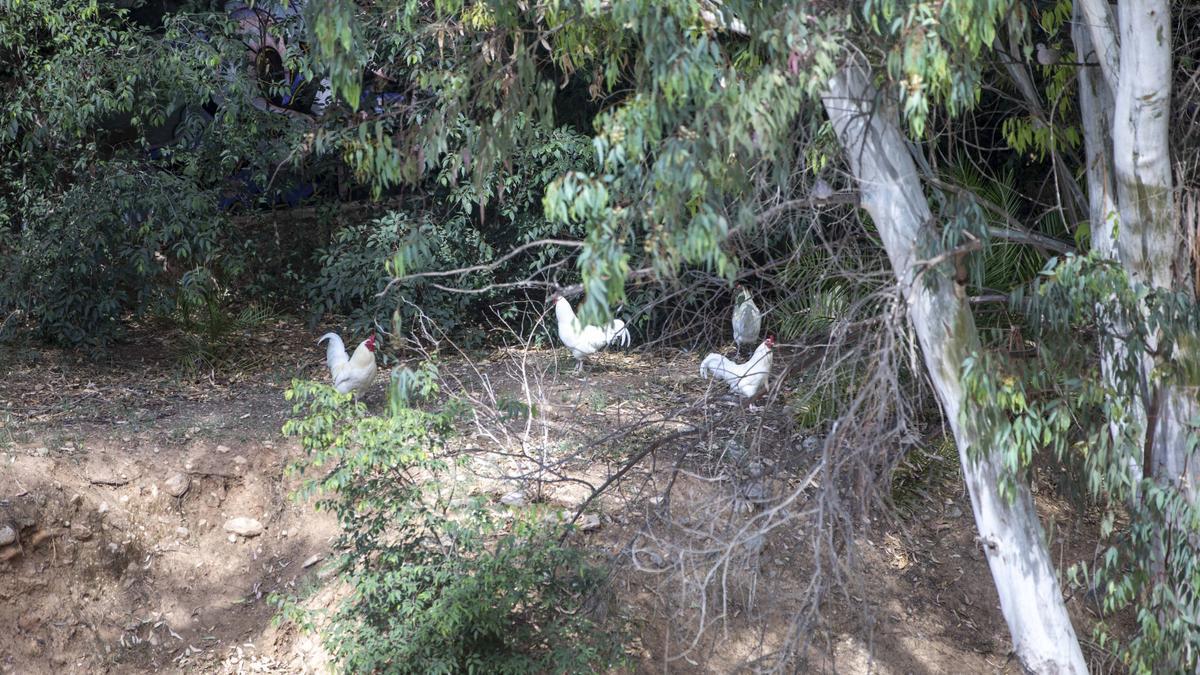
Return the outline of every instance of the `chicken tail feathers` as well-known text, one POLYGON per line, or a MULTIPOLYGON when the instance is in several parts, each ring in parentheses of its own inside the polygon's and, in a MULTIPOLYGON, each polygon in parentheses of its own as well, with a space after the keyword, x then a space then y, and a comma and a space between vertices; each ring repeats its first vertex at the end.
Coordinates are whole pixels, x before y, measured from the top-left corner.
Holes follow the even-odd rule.
POLYGON ((342 340, 336 333, 331 332, 325 334, 318 339, 318 345, 327 340, 330 340, 327 348, 327 364, 331 371, 336 368, 348 362, 349 358, 342 340))
POLYGON ((627 327, 624 321, 619 319, 613 320, 616 331, 609 343, 615 342, 624 347, 628 347, 631 341, 631 337, 627 327))
POLYGON ((718 354, 710 353, 702 361, 700 367, 700 377, 705 380, 714 375, 720 375, 722 370, 722 362, 726 360, 718 354))

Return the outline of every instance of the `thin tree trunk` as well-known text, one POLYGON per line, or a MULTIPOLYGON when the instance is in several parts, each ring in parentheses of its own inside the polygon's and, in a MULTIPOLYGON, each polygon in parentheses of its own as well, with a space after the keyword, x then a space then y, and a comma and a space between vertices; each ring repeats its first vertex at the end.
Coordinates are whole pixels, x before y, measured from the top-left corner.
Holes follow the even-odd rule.
MULTIPOLYGON (((1120 223, 1117 247, 1121 261, 1131 278, 1156 288, 1192 291, 1189 273, 1176 269, 1186 248, 1175 210, 1169 136, 1172 77, 1172 45, 1169 3, 1165 0, 1124 1, 1118 7, 1120 39, 1119 80, 1116 89, 1113 126, 1113 156, 1120 223)), ((1200 481, 1200 467, 1189 461, 1187 424, 1200 412, 1194 388, 1176 384, 1158 385, 1151 380, 1152 359, 1145 357, 1142 376, 1146 390, 1162 386, 1162 393, 1148 395, 1147 434, 1153 434, 1149 470, 1156 479, 1177 484, 1195 502, 1200 481)), ((1101 56, 1102 62, 1111 60, 1111 56, 1101 56)))
POLYGON ((918 256, 938 241, 928 205, 899 127, 895 108, 884 106, 864 67, 846 66, 829 83, 823 101, 861 191, 862 203, 877 227, 907 304, 932 382, 956 440, 976 522, 1018 658, 1028 671, 1038 673, 1087 673, 1083 655, 1065 607, 1029 491, 1018 480, 1015 498, 1010 502, 1001 495, 999 487, 1003 469, 998 449, 980 448, 981 438, 959 417, 965 403, 961 382, 963 358, 979 347, 978 336, 961 287, 956 286, 942 268, 927 269, 918 280, 918 256))
MULTIPOLYGON (((1115 236, 1119 216, 1116 198, 1115 171, 1112 164, 1113 91, 1103 73, 1094 67, 1082 67, 1078 70, 1080 111, 1085 145, 1085 173, 1088 189, 1090 240, 1092 250, 1107 259, 1118 260, 1115 236)), ((1126 358, 1124 343, 1116 337, 1127 333, 1128 327, 1118 322, 1103 304, 1096 309, 1106 333, 1114 337, 1114 351, 1101 354, 1101 370, 1105 381, 1112 391, 1120 391, 1115 365, 1126 358)), ((1095 64, 1100 57, 1092 43, 1097 32, 1107 35, 1103 30, 1089 25, 1084 9, 1085 2, 1076 2, 1072 35, 1079 63, 1095 64)), ((1134 392, 1129 423, 1144 431, 1146 419, 1143 397, 1134 392)), ((1139 453, 1126 456, 1131 484, 1135 486, 1143 477, 1142 457, 1139 453)), ((1109 419, 1110 438, 1116 448, 1123 431, 1119 420, 1109 419)), ((1111 407, 1128 406, 1128 402, 1110 401, 1111 407)), ((1115 44, 1115 36, 1109 36, 1110 43, 1115 44)))

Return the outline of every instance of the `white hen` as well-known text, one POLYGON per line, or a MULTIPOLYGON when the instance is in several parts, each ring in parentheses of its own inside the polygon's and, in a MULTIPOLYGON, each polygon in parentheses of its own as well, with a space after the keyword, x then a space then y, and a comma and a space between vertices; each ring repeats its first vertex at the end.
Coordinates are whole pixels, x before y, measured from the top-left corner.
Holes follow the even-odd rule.
POLYGON ((347 354, 343 341, 336 333, 331 332, 319 337, 318 345, 329 339, 327 350, 327 362, 332 378, 334 388, 341 393, 355 392, 360 393, 373 381, 377 369, 375 355, 375 335, 370 336, 359 345, 351 357, 347 354))
POLYGON ((734 308, 732 318, 733 333, 737 349, 739 353, 743 347, 750 347, 756 343, 760 332, 762 315, 752 298, 749 290, 739 284, 736 288, 737 303, 734 308))
POLYGON ((710 353, 703 360, 700 367, 700 375, 704 380, 711 376, 721 379, 729 386, 731 390, 746 399, 754 399, 766 391, 773 358, 774 336, 768 336, 766 340, 760 344, 748 361, 742 365, 715 353, 710 353))
POLYGON ((554 303, 560 340, 571 352, 577 363, 576 372, 582 370, 584 358, 614 343, 619 343, 627 347, 630 343, 630 335, 623 320, 615 319, 604 326, 583 326, 567 300, 556 293, 551 299, 554 303))

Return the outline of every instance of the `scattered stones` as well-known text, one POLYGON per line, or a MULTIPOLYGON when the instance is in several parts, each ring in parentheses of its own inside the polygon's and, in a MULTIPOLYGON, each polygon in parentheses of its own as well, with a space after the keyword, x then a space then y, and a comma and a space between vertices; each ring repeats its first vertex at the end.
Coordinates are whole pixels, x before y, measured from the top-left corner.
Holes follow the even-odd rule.
POLYGON ((190 487, 190 477, 186 474, 181 472, 173 475, 166 480, 164 486, 167 493, 176 498, 181 497, 187 492, 190 487))
POLYGON ((578 522, 580 530, 584 532, 592 531, 597 529, 601 526, 601 521, 599 515, 590 513, 582 516, 578 522))
POLYGON ((5 546, 14 542, 17 540, 17 532, 11 525, 4 525, 0 527, 0 546, 5 546))
POLYGON ((500 502, 505 505, 512 507, 523 507, 526 501, 526 497, 523 491, 518 490, 508 493, 501 497, 500 502))
POLYGON ((245 517, 236 517, 227 521, 224 525, 224 530, 228 532, 248 538, 260 535, 263 531, 263 525, 256 519, 245 517))
POLYGON ((223 454, 230 452, 231 449, 227 446, 222 444, 216 446, 216 452, 223 454))

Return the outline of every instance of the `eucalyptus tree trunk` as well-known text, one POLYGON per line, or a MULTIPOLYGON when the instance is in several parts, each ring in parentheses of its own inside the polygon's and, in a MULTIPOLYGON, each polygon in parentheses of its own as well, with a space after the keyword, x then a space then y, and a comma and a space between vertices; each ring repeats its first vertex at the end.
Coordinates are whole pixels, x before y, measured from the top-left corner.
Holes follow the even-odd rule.
MULTIPOLYGON (((1133 280, 1158 288, 1192 292, 1191 271, 1183 258, 1188 247, 1176 212, 1169 142, 1170 102, 1172 83, 1172 46, 1169 3, 1165 0, 1123 0, 1115 17, 1104 0, 1081 0, 1074 30, 1081 61, 1099 63, 1098 74, 1081 72, 1081 112, 1089 163, 1087 175, 1093 209, 1091 215, 1094 244, 1097 230, 1111 230, 1109 214, 1114 206, 1119 224, 1115 256, 1133 280), (1097 199, 1116 201, 1095 209, 1097 199)), ((1153 360, 1144 357, 1141 382, 1146 432, 1151 435, 1149 466, 1144 466, 1156 479, 1177 484, 1195 502, 1200 486, 1200 467, 1189 461, 1188 422, 1200 412, 1196 389, 1176 383, 1160 386, 1152 379, 1153 360)))
POLYGON ((1028 671, 1036 673, 1087 673, 1084 659, 1066 609, 1029 491, 1019 480, 1011 502, 1001 495, 999 487, 1002 474, 1001 449, 981 447, 982 439, 961 416, 967 404, 961 382, 963 358, 979 347, 978 335, 961 287, 956 285, 942 266, 922 267, 919 256, 932 250, 938 239, 914 163, 898 126, 899 118, 872 84, 866 68, 847 65, 829 83, 822 100, 859 186, 863 206, 872 218, 888 254, 943 411, 955 437, 979 533, 1018 658, 1028 671))
MULTIPOLYGON (((1117 260, 1116 224, 1119 219, 1115 175, 1112 159, 1113 98, 1113 90, 1101 67, 1093 41, 1096 30, 1089 28, 1088 7, 1102 25, 1114 25, 1106 0, 1100 0, 1099 7, 1091 0, 1079 0, 1073 7, 1072 39, 1077 53, 1077 62, 1090 65, 1078 69, 1080 111, 1084 137, 1085 161, 1085 179, 1087 184, 1091 249, 1106 259, 1117 260)), ((1107 384, 1113 392, 1120 389, 1115 364, 1126 357, 1124 342, 1114 337, 1126 334, 1128 330, 1102 302, 1096 312, 1107 333, 1114 336, 1113 351, 1101 354, 1101 370, 1107 384)), ((1136 394, 1129 409, 1130 417, 1125 423, 1144 430, 1146 421, 1144 397, 1136 394)), ((1125 459, 1131 484, 1136 486, 1143 478, 1142 456, 1130 454, 1125 459)), ((1115 446, 1122 434, 1121 421, 1109 419, 1109 435, 1115 446)), ((1109 66, 1115 83, 1116 59, 1109 66)), ((1106 42, 1113 42, 1116 36, 1104 34, 1106 42)), ((1109 401, 1114 407, 1126 404, 1118 401, 1109 401)))

